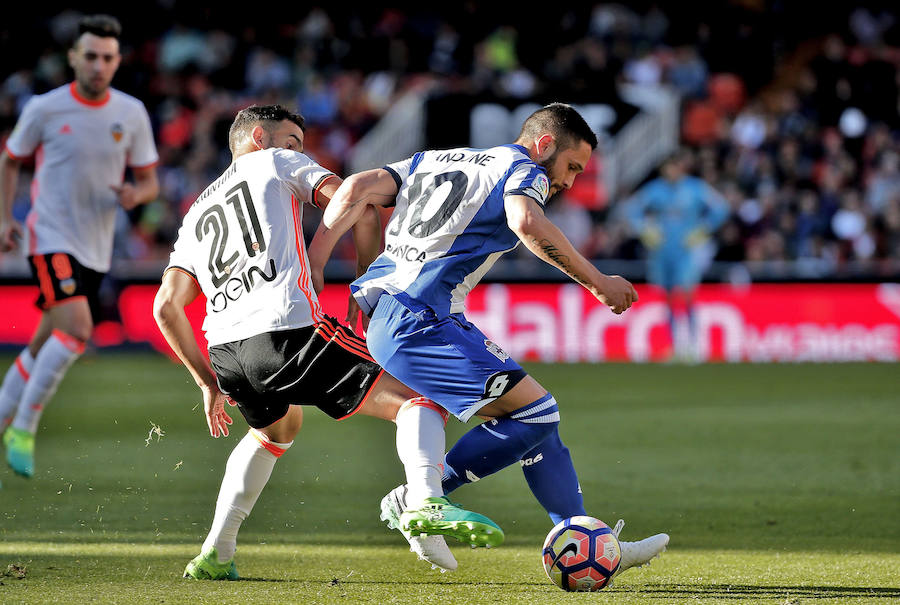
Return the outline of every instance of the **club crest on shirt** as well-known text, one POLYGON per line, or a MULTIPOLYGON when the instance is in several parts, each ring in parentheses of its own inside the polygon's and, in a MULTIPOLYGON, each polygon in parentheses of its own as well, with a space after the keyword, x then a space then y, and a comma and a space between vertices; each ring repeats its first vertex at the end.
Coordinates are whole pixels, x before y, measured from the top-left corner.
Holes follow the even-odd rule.
POLYGON ((491 340, 485 339, 484 343, 487 350, 489 352, 495 356, 502 361, 505 362, 510 356, 504 351, 495 343, 491 340))
POLYGON ((60 281, 60 287, 61 291, 67 295, 71 295, 75 292, 76 288, 76 284, 74 279, 71 278, 60 281))
POLYGON ((111 125, 111 134, 115 142, 118 143, 121 141, 124 135, 124 127, 119 123, 117 122, 111 125))

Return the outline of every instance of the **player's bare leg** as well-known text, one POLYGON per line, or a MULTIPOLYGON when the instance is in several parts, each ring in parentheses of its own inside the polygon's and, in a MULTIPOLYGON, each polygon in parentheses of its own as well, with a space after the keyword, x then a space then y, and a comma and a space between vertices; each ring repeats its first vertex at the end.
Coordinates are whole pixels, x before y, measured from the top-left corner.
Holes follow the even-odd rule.
POLYGON ((215 514, 210 530, 199 555, 189 562, 184 572, 185 578, 218 580, 239 578, 234 561, 237 535, 241 525, 252 510, 259 496, 269 479, 276 462, 292 444, 302 425, 303 415, 301 406, 290 406, 286 415, 273 424, 260 429, 250 429, 247 434, 234 449, 229 457, 217 500, 215 514))
POLYGON ((35 437, 41 416, 46 405, 55 393, 67 370, 82 353, 93 328, 89 305, 86 299, 80 297, 65 300, 43 313, 41 322, 29 345, 29 350, 35 359, 21 393, 15 416, 3 437, 7 450, 7 462, 16 473, 26 477, 34 475, 34 457, 35 437))

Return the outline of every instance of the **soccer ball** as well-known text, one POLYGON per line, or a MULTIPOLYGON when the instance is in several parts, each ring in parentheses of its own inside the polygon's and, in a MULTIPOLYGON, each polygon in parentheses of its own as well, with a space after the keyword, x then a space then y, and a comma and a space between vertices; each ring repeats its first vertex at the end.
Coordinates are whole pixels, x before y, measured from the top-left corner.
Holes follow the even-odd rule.
POLYGON ((564 590, 572 592, 598 591, 606 586, 619 567, 621 556, 620 546, 616 537, 605 523, 598 519, 586 516, 576 516, 564 520, 555 526, 549 533, 544 543, 542 557, 544 568, 550 580, 564 590))

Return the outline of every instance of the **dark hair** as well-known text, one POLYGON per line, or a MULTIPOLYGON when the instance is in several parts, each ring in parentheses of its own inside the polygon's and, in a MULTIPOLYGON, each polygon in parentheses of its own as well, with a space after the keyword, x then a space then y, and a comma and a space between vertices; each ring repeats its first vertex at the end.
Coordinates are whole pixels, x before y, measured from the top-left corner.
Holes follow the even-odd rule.
POLYGON ((229 147, 233 154, 237 140, 259 123, 268 133, 279 123, 285 120, 289 120, 298 126, 305 132, 305 120, 299 113, 295 113, 278 104, 262 106, 253 105, 239 111, 229 130, 229 147))
POLYGON ((119 40, 121 33, 121 25, 118 19, 109 15, 101 14, 82 17, 78 23, 77 36, 75 40, 76 43, 84 33, 89 33, 101 37, 111 37, 119 40))
POLYGON ((585 141, 590 145, 592 150, 596 149, 598 142, 596 136, 580 114, 572 106, 562 103, 551 103, 535 112, 525 120, 518 138, 519 141, 526 141, 546 133, 552 134, 557 142, 557 150, 560 151, 572 147, 579 141, 585 141))

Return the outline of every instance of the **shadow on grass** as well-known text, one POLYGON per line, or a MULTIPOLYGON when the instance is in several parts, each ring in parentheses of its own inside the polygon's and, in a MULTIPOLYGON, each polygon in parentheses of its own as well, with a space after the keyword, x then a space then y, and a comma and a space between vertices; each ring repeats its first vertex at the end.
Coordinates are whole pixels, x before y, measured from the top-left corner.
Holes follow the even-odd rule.
POLYGON ((890 587, 856 587, 822 586, 757 585, 735 584, 702 584, 694 585, 672 584, 648 584, 637 589, 636 592, 657 598, 688 597, 711 597, 740 600, 750 596, 782 596, 808 599, 823 598, 827 599, 861 597, 892 599, 900 598, 900 588, 890 587))

